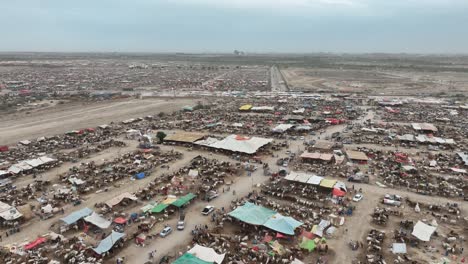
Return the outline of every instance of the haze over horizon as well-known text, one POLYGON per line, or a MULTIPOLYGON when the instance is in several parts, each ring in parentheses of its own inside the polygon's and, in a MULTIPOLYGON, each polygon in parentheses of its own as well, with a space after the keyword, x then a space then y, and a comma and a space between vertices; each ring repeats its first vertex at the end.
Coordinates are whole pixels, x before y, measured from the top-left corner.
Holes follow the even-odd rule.
POLYGON ((98 1, 84 0, 77 2, 50 0, 42 1, 25 0, 21 1, 3 1, 0 5, 2 12, 0 34, 0 51, 77 52, 157 52, 230 53, 235 49, 253 53, 313 53, 317 52, 358 53, 468 53, 468 15, 468 1, 460 0, 272 0, 161 0, 157 1, 145 0, 126 1, 122 0, 106 0, 98 1))

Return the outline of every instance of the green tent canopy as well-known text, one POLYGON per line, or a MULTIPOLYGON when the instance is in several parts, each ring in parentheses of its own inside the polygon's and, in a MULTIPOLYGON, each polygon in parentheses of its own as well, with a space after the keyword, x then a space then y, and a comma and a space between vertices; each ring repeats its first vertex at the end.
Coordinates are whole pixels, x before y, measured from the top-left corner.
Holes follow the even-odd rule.
POLYGON ((213 264, 213 262, 207 262, 200 259, 189 253, 186 253, 179 258, 175 260, 172 264, 213 264))
POLYGON ((235 218, 243 222, 254 225, 263 225, 271 217, 276 214, 276 212, 267 208, 260 206, 258 206, 252 203, 247 202, 244 205, 237 208, 233 211, 229 213, 230 216, 235 218))
POLYGON ((150 212, 153 213, 159 213, 166 209, 166 208, 170 205, 161 203, 152 208, 150 212))
POLYGON ((178 199, 171 204, 175 206, 177 207, 180 207, 184 205, 190 201, 197 196, 192 193, 190 193, 178 199))
POLYGON ((304 249, 308 250, 310 252, 314 250, 316 246, 315 241, 307 238, 303 237, 303 239, 299 246, 304 249))

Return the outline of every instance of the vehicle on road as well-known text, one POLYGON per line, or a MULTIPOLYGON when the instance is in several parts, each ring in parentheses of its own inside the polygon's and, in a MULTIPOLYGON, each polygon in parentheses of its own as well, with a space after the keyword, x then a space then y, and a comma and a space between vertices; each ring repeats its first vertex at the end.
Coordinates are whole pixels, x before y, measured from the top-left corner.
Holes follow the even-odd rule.
POLYGON ((363 195, 359 193, 357 194, 353 197, 353 201, 356 202, 358 202, 362 200, 363 199, 363 195))
POLYGON ((214 206, 208 205, 202 210, 202 214, 204 215, 208 215, 214 211, 214 206))
POLYGON ((169 235, 172 231, 172 228, 170 226, 166 226, 159 234, 160 236, 164 238, 165 237, 169 235))
POLYGON ((184 230, 185 226, 185 222, 182 220, 180 221, 178 221, 177 224, 177 230, 184 230))
POLYGON ((208 202, 214 199, 219 196, 219 193, 215 191, 209 191, 206 195, 206 199, 208 202))

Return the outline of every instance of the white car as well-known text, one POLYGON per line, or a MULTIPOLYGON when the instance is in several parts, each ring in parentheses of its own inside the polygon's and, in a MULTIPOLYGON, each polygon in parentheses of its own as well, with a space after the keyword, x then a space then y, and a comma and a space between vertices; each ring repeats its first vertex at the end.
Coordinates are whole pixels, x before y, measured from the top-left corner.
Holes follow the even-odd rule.
POLYGON ((178 221, 177 224, 177 230, 184 230, 185 226, 185 222, 183 221, 178 221))
POLYGON ((169 226, 165 227, 159 234, 160 236, 164 238, 165 237, 169 235, 172 231, 172 228, 169 226))
POLYGON ((360 194, 356 194, 353 198, 353 201, 358 202, 363 199, 363 195, 359 193, 360 194))
POLYGON ((202 214, 204 215, 208 215, 212 212, 214 211, 214 206, 208 205, 202 210, 202 214))

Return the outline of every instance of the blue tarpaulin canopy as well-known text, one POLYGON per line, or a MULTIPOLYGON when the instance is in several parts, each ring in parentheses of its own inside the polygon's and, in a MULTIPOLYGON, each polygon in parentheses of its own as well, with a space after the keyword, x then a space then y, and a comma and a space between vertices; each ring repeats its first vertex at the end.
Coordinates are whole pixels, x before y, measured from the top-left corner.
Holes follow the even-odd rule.
POLYGON ((112 233, 100 242, 98 246, 97 247, 93 249, 96 253, 100 255, 110 250, 117 241, 118 243, 118 240, 125 236, 125 235, 126 234, 113 231, 112 232, 112 233))
POLYGON ((294 235, 294 230, 298 227, 302 225, 303 223, 298 221, 291 217, 286 217, 278 213, 267 220, 264 226, 268 228, 281 233, 290 235, 294 235))
POLYGON ((94 211, 86 207, 84 208, 74 212, 63 218, 60 219, 68 225, 76 223, 79 220, 83 218, 92 214, 93 212, 94 211))
POLYGON ((146 173, 143 172, 139 173, 135 175, 136 179, 141 179, 145 178, 145 174, 146 173))

